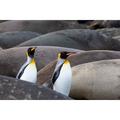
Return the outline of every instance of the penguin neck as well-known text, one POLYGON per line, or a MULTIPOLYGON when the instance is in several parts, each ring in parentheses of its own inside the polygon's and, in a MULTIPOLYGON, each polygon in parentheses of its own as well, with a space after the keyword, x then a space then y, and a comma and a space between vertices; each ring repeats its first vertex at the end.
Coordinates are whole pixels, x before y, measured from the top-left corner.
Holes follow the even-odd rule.
POLYGON ((65 59, 58 58, 57 64, 63 64, 65 61, 65 59))
POLYGON ((59 58, 58 61, 59 64, 61 64, 65 63, 66 64, 70 62, 66 59, 63 59, 59 58))
POLYGON ((34 61, 34 58, 32 58, 28 56, 27 57, 27 63, 32 63, 30 62, 34 61))

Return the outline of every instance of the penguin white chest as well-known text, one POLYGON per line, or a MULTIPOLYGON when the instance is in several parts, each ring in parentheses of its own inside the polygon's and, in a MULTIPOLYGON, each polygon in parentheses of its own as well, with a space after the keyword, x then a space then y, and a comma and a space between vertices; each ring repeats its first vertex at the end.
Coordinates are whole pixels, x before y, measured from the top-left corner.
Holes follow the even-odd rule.
POLYGON ((71 88, 72 76, 72 72, 70 64, 69 63, 65 64, 67 63, 63 64, 62 68, 61 69, 60 73, 57 79, 54 84, 53 88, 54 90, 63 94, 67 96, 68 96, 71 88))
POLYGON ((37 79, 37 72, 36 65, 34 64, 29 64, 24 71, 24 72, 20 79, 26 81, 34 83, 36 83, 37 79))

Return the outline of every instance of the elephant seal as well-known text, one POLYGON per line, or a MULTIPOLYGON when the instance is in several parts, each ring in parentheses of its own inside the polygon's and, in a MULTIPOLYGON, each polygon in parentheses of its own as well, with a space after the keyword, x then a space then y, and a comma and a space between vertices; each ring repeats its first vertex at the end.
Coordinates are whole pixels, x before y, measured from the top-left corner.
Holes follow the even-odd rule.
POLYGON ((15 32, 10 32, 0 33, 0 46, 4 49, 10 48, 20 44, 21 43, 29 40, 30 39, 40 36, 40 34, 35 32, 25 31, 13 31, 15 32))
POLYGON ((102 34, 94 30, 90 30, 86 29, 87 30, 77 29, 74 29, 70 30, 63 30, 42 35, 39 37, 34 38, 30 40, 20 44, 19 47, 26 46, 58 46, 62 47, 73 48, 83 50, 120 50, 120 42, 115 40, 111 37, 104 34, 102 34))
POLYGON ((120 99, 120 59, 112 59, 110 60, 104 60, 88 63, 82 64, 75 66, 72 68, 73 74, 73 78, 71 90, 70 95, 73 98, 79 99, 84 98, 91 100, 109 100, 120 99))
POLYGON ((0 100, 69 100, 72 98, 63 95, 61 94, 44 87, 24 81, 15 79, 15 78, 4 76, 0 75, 0 100))
MULTIPOLYGON (((0 53, 0 74, 3 75, 14 77, 16 76, 19 70, 23 64, 26 60, 26 53, 27 49, 31 46, 27 47, 16 47, 4 50, 1 50, 0 53)), ((72 49, 60 47, 56 47, 42 46, 37 46, 37 48, 35 54, 35 58, 37 66, 38 71, 42 68, 46 66, 47 64, 55 59, 56 59, 56 57, 58 53, 58 52, 63 51, 70 51, 81 52, 81 51, 76 49, 72 49)))
POLYGON ((56 31, 60 30, 69 29, 76 29, 87 28, 86 25, 81 25, 75 20, 12 20, 8 21, 5 21, 7 22, 0 23, 0 32, 5 32, 20 31, 30 31, 44 34, 47 33, 56 31))
MULTIPOLYGON (((120 52, 116 51, 99 50, 98 50, 95 50, 91 51, 85 51, 77 54, 68 58, 70 62, 72 67, 77 65, 91 62, 103 60, 114 59, 120 59, 120 52)), ((38 82, 41 86, 43 83, 46 87, 48 85, 54 71, 56 63, 56 60, 52 61, 54 62, 51 62, 43 68, 38 72, 38 82)))

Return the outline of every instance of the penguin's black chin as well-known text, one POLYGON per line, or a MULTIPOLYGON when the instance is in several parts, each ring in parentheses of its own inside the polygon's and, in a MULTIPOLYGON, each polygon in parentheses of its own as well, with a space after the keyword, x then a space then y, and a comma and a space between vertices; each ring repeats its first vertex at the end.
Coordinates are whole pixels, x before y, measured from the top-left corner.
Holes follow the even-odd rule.
POLYGON ((32 60, 34 57, 34 55, 29 55, 29 56, 32 60))
POLYGON ((35 51, 30 51, 32 52, 28 53, 28 55, 30 58, 34 58, 34 55, 35 51))

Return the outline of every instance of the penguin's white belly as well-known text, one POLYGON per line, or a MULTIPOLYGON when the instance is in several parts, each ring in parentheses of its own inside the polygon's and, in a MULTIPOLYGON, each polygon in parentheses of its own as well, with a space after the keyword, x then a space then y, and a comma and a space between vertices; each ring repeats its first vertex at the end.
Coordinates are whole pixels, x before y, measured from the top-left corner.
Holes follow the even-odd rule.
POLYGON ((63 94, 67 96, 68 96, 71 88, 72 76, 72 72, 70 64, 64 64, 61 69, 60 73, 53 87, 54 90, 63 94))
POLYGON ((24 72, 20 79, 26 81, 34 83, 36 83, 37 79, 37 72, 36 65, 34 64, 29 64, 24 71, 24 72))

